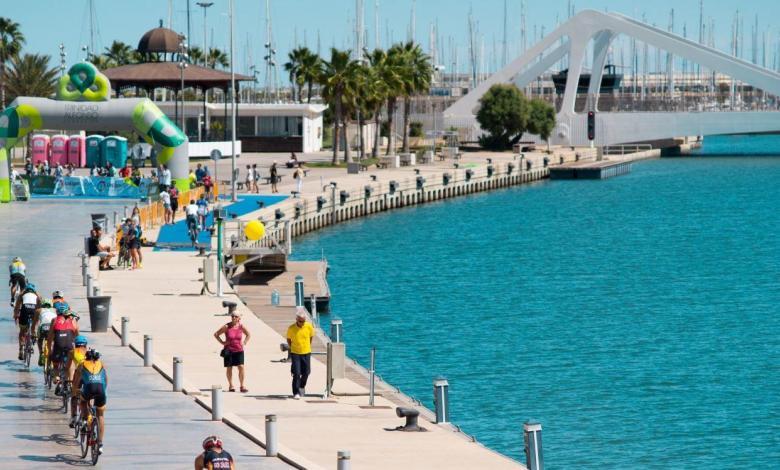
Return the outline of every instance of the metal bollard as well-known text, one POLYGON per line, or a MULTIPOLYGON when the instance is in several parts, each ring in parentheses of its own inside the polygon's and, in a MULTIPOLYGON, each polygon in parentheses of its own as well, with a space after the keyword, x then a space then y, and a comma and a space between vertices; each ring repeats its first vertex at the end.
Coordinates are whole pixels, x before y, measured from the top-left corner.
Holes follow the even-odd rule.
POLYGON ((128 346, 129 342, 129 327, 128 325, 129 321, 129 317, 123 316, 121 319, 121 346, 128 346))
POLYGON ((350 470, 350 462, 351 456, 350 451, 337 451, 337 470, 350 470))
POLYGON ((526 455, 526 461, 528 470, 543 470, 544 466, 543 462, 542 445, 542 437, 541 435, 542 427, 540 423, 531 422, 527 422, 523 424, 524 438, 524 451, 526 455))
POLYGON ((280 295, 278 290, 274 289, 272 292, 271 297, 271 302, 272 306, 279 306, 280 302, 280 295))
POLYGON ((277 416, 273 414, 269 414, 265 416, 266 451, 266 457, 276 457, 278 452, 277 416))
POLYGON ((343 336, 343 321, 337 318, 331 319, 331 334, 330 334, 332 342, 337 343, 341 343, 343 336))
POLYGON ((212 385, 212 421, 222 421, 222 389, 221 385, 212 385))
POLYGON ((113 214, 113 227, 115 228, 117 227, 119 218, 118 215, 117 211, 114 211, 113 214))
POLYGON ((86 279, 88 272, 88 256, 86 253, 82 252, 78 254, 81 258, 82 281, 82 285, 86 287, 86 279))
POLYGON ((101 295, 101 289, 99 286, 95 285, 93 285, 93 297, 97 297, 101 295))
POLYGON ((438 377, 433 380, 434 392, 434 399, 436 419, 435 423, 445 423, 449 422, 449 414, 448 391, 449 385, 447 379, 443 377, 438 377))
POLYGON ((295 287, 295 303, 296 307, 299 306, 303 306, 304 300, 304 290, 303 277, 300 275, 296 275, 294 289, 295 287))
POLYGON ((87 297, 88 297, 92 296, 93 290, 93 278, 91 274, 87 274, 86 281, 86 293, 87 297))
POLYGON ((311 312, 310 312, 315 325, 319 325, 319 321, 316 303, 316 296, 315 294, 311 294, 310 298, 311 312))
POLYGON ((125 220, 126 219, 129 217, 128 206, 124 206, 123 210, 123 214, 125 220))
POLYGON ((144 367, 151 367, 152 365, 152 335, 144 335, 144 367))
POLYGON ((181 392, 183 387, 182 385, 183 379, 183 360, 179 357, 173 357, 173 392, 181 392))
POLYGON ((369 381, 369 406, 374 406, 375 390, 375 370, 376 348, 374 347, 371 348, 370 358, 369 381))

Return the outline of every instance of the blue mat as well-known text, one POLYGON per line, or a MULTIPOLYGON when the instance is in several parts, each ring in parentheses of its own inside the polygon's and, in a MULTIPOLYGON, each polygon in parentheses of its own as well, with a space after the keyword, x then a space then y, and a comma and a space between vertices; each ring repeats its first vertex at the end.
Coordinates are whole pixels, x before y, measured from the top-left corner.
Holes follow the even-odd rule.
MULTIPOLYGON (((190 251, 197 251, 191 245, 185 218, 172 225, 166 225, 162 227, 159 233, 156 244, 155 251, 163 250, 190 251)), ((287 198, 286 196, 244 195, 240 195, 237 202, 223 206, 227 213, 228 219, 241 216, 259 209, 258 202, 263 202, 266 207, 270 206, 287 198)), ((198 246, 204 246, 209 250, 211 245, 211 234, 204 230, 199 234, 197 242, 198 246)), ((206 220, 206 226, 209 227, 213 225, 213 215, 211 211, 206 220)), ((179 210, 184 210, 181 206, 179 210)))

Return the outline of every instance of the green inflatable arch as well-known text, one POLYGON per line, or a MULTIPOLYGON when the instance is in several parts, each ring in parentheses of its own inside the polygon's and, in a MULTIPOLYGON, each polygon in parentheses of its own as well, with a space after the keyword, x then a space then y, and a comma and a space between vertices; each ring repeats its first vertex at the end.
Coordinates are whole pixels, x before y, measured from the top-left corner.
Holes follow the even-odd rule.
POLYGON ((0 202, 10 202, 11 196, 9 150, 22 138, 36 129, 59 129, 97 131, 135 130, 149 143, 158 148, 158 163, 168 165, 175 185, 183 192, 189 189, 189 167, 188 138, 151 100, 144 98, 110 99, 111 87, 109 79, 90 63, 82 62, 72 66, 60 80, 55 99, 32 97, 18 97, 0 115, 0 202))

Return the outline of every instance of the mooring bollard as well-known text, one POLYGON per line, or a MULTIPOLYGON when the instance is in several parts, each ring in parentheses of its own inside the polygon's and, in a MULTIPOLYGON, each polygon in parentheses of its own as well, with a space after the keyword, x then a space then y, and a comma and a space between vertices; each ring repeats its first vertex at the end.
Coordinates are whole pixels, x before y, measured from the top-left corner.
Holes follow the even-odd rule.
POLYGON ((86 293, 87 297, 88 297, 92 296, 93 290, 93 279, 91 274, 87 274, 86 281, 86 293))
POLYGON ((277 425, 277 417, 273 414, 269 414, 265 416, 266 449, 266 457, 276 457, 278 450, 277 425))
POLYGON ((315 294, 311 294, 310 299, 311 311, 311 315, 315 325, 319 325, 319 321, 316 303, 316 296, 315 294))
POLYGON ((82 281, 82 286, 86 286, 87 277, 88 271, 88 256, 85 252, 80 252, 79 255, 81 258, 82 281))
POLYGON ((345 451, 338 451, 337 456, 337 470, 350 470, 350 462, 351 456, 350 451, 343 450, 345 451))
POLYGON ((144 367, 152 367, 152 335, 144 335, 144 367))
POLYGON ((212 385, 212 421, 222 421, 222 389, 221 385, 212 385))
POLYGON ((371 348, 370 358, 369 381, 369 406, 374 406, 375 388, 375 370, 376 348, 374 347, 371 348))
POLYGON ((95 285, 93 285, 93 297, 97 297, 101 295, 101 289, 99 286, 95 285))
POLYGON ((541 435, 542 427, 540 423, 531 422, 527 422, 523 424, 524 438, 524 451, 526 455, 526 461, 528 470, 543 470, 542 437, 541 435))
POLYGON ((295 303, 296 307, 299 306, 303 306, 304 302, 304 290, 303 277, 300 275, 296 275, 295 280, 295 303))
POLYGON ((129 342, 129 317, 123 316, 121 319, 121 346, 128 346, 129 342))
POLYGON ((449 414, 448 391, 449 384, 446 378, 442 377, 438 377, 433 381, 434 391, 434 399, 436 419, 435 423, 445 423, 449 422, 449 414))
POLYGON ((274 289, 272 292, 271 297, 271 302, 272 306, 279 306, 280 302, 280 295, 278 290, 274 289))
POLYGON ((343 321, 337 318, 331 319, 331 338, 332 342, 337 343, 342 343, 343 327, 343 321))
POLYGON ((183 360, 179 357, 173 357, 173 392, 181 392, 183 387, 182 385, 183 379, 183 360))

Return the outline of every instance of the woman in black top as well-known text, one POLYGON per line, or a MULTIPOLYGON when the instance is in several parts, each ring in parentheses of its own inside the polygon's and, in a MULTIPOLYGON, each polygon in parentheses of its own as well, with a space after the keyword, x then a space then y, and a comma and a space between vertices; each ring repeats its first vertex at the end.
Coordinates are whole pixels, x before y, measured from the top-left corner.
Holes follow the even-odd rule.
POLYGON ((275 161, 270 168, 270 180, 272 188, 272 193, 277 193, 278 191, 276 184, 277 185, 278 174, 277 165, 275 161))

